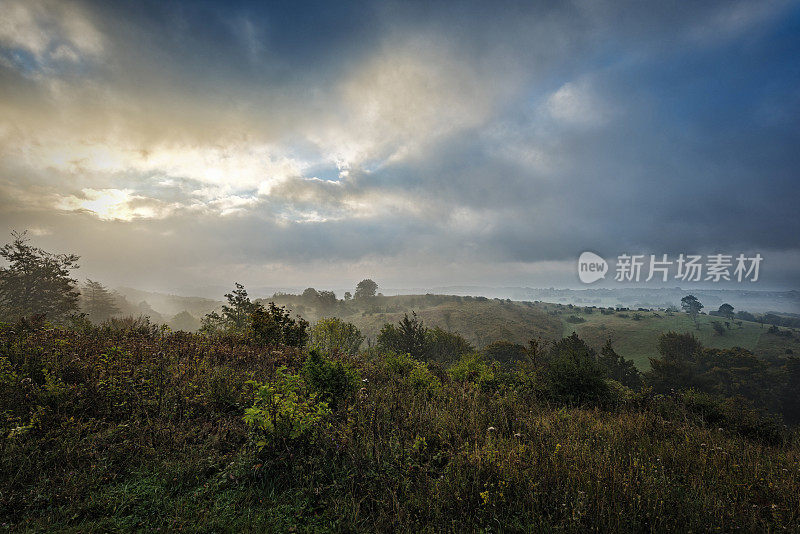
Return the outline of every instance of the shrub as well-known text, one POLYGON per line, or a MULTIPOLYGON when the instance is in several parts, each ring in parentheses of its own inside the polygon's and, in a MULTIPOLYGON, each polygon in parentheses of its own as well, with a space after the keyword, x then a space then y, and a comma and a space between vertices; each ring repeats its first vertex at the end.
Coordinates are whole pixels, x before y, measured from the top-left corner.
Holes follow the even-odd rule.
POLYGON ((632 360, 627 360, 616 352, 613 348, 610 337, 602 349, 598 360, 605 369, 609 377, 630 388, 639 388, 642 384, 642 377, 632 360))
POLYGON ((608 395, 609 387, 606 381, 606 373, 603 367, 597 360, 595 352, 574 333, 569 337, 565 338, 554 344, 548 359, 545 373, 548 395, 552 401, 566 405, 598 404, 604 401, 608 395))
POLYGON ((327 403, 318 399, 317 394, 309 393, 301 377, 288 373, 286 367, 279 367, 273 383, 263 384, 253 381, 247 382, 256 388, 254 404, 245 411, 244 420, 251 428, 255 445, 261 450, 291 441, 304 442, 312 442, 316 431, 324 425, 325 419, 332 413, 327 403))
POLYGON ((745 437, 769 444, 782 444, 786 438, 786 431, 778 418, 774 416, 765 414, 753 408, 751 404, 747 399, 740 397, 723 398, 694 390, 688 390, 681 395, 681 400, 688 411, 701 417, 704 422, 710 425, 727 429, 736 432, 745 437))
POLYGON ((383 326, 377 338, 377 345, 385 350, 401 354, 410 354, 412 357, 420 359, 424 358, 427 347, 427 330, 421 320, 417 316, 413 311, 411 319, 406 313, 397 326, 388 323, 383 326))
POLYGON ((453 380, 461 382, 470 382, 485 388, 490 388, 496 386, 497 380, 496 374, 494 368, 483 354, 479 353, 470 353, 465 355, 447 371, 453 380))
POLYGON ((525 346, 502 340, 490 344, 481 351, 489 361, 496 361, 504 366, 508 366, 525 359, 527 355, 527 351, 525 346))
POLYGON ((605 379, 607 387, 607 395, 602 399, 602 403, 607 407, 612 408, 618 407, 632 403, 636 398, 635 392, 629 387, 611 378, 605 379))
POLYGON ((438 327, 426 331, 426 344, 424 354, 425 359, 432 360, 443 363, 447 363, 455 361, 463 355, 474 350, 471 344, 465 339, 460 334, 444 330, 438 327))
POLYGON ((137 317, 130 316, 122 317, 113 317, 108 319, 102 323, 101 327, 109 332, 124 333, 131 333, 150 338, 157 338, 164 330, 156 324, 151 323, 149 317, 141 315, 137 317))
POLYGON ((330 355, 334 353, 351 354, 357 354, 364 337, 355 325, 335 317, 320 319, 311 329, 311 345, 315 348, 325 353, 330 355))
POLYGON ((266 308, 258 303, 250 315, 251 321, 250 334, 253 340, 261 344, 283 344, 289 346, 300 347, 306 344, 308 337, 308 322, 299 316, 295 319, 291 318, 289 313, 284 307, 280 307, 271 302, 266 308))
POLYGON ((332 361, 324 356, 317 350, 312 349, 302 369, 302 375, 308 385, 312 390, 318 394, 320 399, 328 403, 334 410, 349 398, 352 393, 357 389, 360 379, 358 372, 340 361, 332 361))
POLYGON ((387 372, 399 376, 402 383, 415 390, 431 393, 435 393, 441 389, 441 380, 431 372, 427 364, 413 358, 407 354, 396 354, 392 353, 385 356, 384 365, 387 372))
POLYGON ((579 316, 573 315, 569 315, 565 320, 570 323, 583 323, 587 320, 579 316))

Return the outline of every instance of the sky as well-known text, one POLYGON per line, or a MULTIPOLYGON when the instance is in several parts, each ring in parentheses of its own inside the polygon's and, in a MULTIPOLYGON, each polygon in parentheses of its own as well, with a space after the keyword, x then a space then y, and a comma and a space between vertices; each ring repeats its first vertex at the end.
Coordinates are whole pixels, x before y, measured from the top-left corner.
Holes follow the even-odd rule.
POLYGON ((457 285, 579 287, 576 260, 586 250, 610 259, 622 254, 762 254, 761 278, 743 289, 800 289, 800 2, 788 1, 653 2, 588 0, 511 2, 235 2, 0 0, 0 231, 26 231, 37 247, 81 255, 79 275, 109 284, 183 293, 240 282, 257 287, 349 287, 369 276, 385 288, 457 285))

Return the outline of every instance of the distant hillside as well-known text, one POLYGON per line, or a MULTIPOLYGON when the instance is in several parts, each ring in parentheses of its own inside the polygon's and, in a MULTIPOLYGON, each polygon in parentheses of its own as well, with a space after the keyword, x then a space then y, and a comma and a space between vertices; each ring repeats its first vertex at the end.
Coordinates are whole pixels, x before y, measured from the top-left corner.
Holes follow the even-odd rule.
POLYGON ((563 335, 568 335, 574 331, 589 344, 596 347, 602 346, 608 338, 612 339, 616 352, 628 359, 632 359, 641 370, 650 368, 649 358, 658 356, 657 348, 659 335, 668 331, 693 333, 706 346, 712 348, 730 348, 738 346, 752 351, 760 357, 774 359, 791 354, 800 354, 800 331, 782 327, 779 334, 771 333, 768 324, 740 320, 728 321, 721 317, 702 315, 698 317, 698 329, 687 314, 678 311, 670 315, 664 312, 620 311, 605 316, 597 308, 588 313, 586 308, 550 305, 551 313, 557 313, 564 325, 563 335), (724 328, 718 334, 712 323, 719 323, 724 328))
POLYGON ((784 313, 800 313, 800 292, 795 290, 787 291, 769 291, 742 289, 708 289, 686 288, 596 288, 574 289, 512 287, 454 286, 433 288, 429 292, 440 294, 465 295, 482 295, 493 298, 508 298, 519 301, 539 301, 579 305, 639 307, 658 307, 679 306, 681 298, 687 294, 694 294, 705 304, 707 309, 716 309, 723 303, 732 304, 735 308, 757 313, 773 311, 784 313))
POLYGON ((434 295, 379 296, 363 301, 354 300, 340 301, 334 306, 327 309, 319 309, 300 297, 285 295, 270 299, 293 310, 313 322, 323 316, 337 316, 356 325, 370 342, 374 342, 384 323, 396 323, 407 313, 416 312, 428 327, 438 327, 459 333, 478 348, 499 340, 506 340, 526 344, 529 339, 540 337, 547 339, 558 339, 563 329, 560 319, 549 316, 538 306, 534 304, 473 297, 434 295))
MULTIPOLYGON (((698 318, 699 330, 686 314, 679 312, 669 315, 663 312, 619 311, 606 316, 597 308, 557 303, 506 300, 495 298, 447 295, 413 295, 379 296, 364 300, 339 300, 327 305, 295 295, 278 294, 272 298, 258 300, 262 302, 274 301, 313 322, 324 316, 337 316, 356 325, 367 338, 367 343, 374 343, 384 323, 397 323, 406 313, 416 312, 428 327, 439 327, 461 334, 478 349, 495 341, 504 340, 525 344, 535 337, 553 341, 574 331, 598 350, 610 336, 619 354, 634 361, 640 369, 649 369, 649 358, 657 356, 657 341, 660 334, 668 331, 693 332, 707 347, 718 348, 743 347, 763 357, 772 359, 800 353, 800 332, 784 327, 779 334, 769 332, 769 324, 746 321, 733 322, 721 334, 714 330, 713 323, 725 324, 721 317, 702 315, 698 318)), ((199 318, 221 306, 222 300, 170 295, 123 288, 118 291, 132 302, 146 302, 175 329, 197 327, 199 318), (192 315, 179 322, 174 316, 185 311, 192 315)), ((765 309, 781 308, 777 305, 765 309)))
POLYGON ((800 331, 783 327, 780 334, 770 333, 768 324, 746 321, 729 321, 730 328, 725 327, 726 320, 720 317, 704 315, 698 317, 699 330, 685 313, 679 312, 668 314, 662 311, 620 311, 601 313, 600 309, 553 303, 438 295, 379 296, 365 301, 340 301, 326 309, 321 309, 297 295, 281 295, 272 300, 313 322, 324 316, 337 316, 356 325, 370 342, 374 342, 384 323, 396 323, 407 313, 416 312, 429 328, 437 326, 461 334, 479 349, 495 341, 504 340, 525 344, 531 339, 540 337, 546 340, 558 339, 575 331, 592 346, 598 349, 610 338, 619 354, 634 361, 640 369, 649 369, 649 358, 657 356, 658 336, 667 331, 692 332, 706 347, 719 348, 744 347, 762 357, 773 359, 792 354, 800 354, 800 331), (713 326, 714 322, 724 327, 724 333, 718 333, 713 326))
POLYGON ((155 311, 164 316, 173 316, 185 311, 198 318, 220 307, 222 303, 222 299, 214 300, 201 297, 188 297, 154 292, 142 291, 137 289, 125 287, 116 288, 116 291, 132 302, 147 302, 155 311))

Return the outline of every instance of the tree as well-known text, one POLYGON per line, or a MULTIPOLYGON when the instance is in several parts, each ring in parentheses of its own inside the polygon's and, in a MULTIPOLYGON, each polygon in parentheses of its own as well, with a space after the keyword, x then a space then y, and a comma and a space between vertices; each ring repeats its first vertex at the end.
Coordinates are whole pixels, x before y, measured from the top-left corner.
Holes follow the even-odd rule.
POLYGON ((687 295, 681 299, 681 305, 684 311, 691 317, 694 322, 696 327, 699 328, 697 321, 697 317, 699 313, 703 306, 700 302, 695 296, 691 295, 687 295))
POLYGON ((184 310, 173 317, 168 323, 171 328, 176 331, 180 331, 193 332, 199 329, 201 325, 200 321, 188 312, 184 310))
POLYGON ((248 324, 250 314, 256 309, 256 304, 252 303, 249 298, 246 290, 243 285, 239 283, 235 283, 236 289, 231 293, 225 295, 229 305, 222 305, 222 316, 235 328, 243 328, 248 324))
POLYGON ((553 344, 549 355, 544 374, 550 399, 556 402, 572 405, 589 404, 595 404, 604 400, 609 392, 609 386, 605 380, 607 376, 605 369, 599 362, 595 351, 591 348, 573 332, 571 336, 564 338, 553 344))
POLYGON ((425 359, 432 360, 442 363, 449 363, 457 360, 463 355, 474 351, 472 345, 458 333, 448 331, 444 330, 437 326, 426 331, 426 338, 425 359))
POLYGON ((727 303, 725 303, 720 306, 718 310, 718 314, 723 317, 730 319, 733 319, 735 315, 734 312, 734 307, 727 303))
POLYGON ((317 301, 319 297, 319 293, 313 288, 310 287, 305 289, 301 295, 303 301, 310 305, 316 305, 317 301))
POLYGON ((311 329, 311 345, 317 349, 329 355, 336 353, 357 354, 364 337, 358 329, 352 324, 335 317, 320 319, 311 329))
POLYGON ((285 307, 279 307, 271 301, 267 308, 259 304, 254 304, 253 309, 249 316, 250 324, 249 335, 258 343, 266 345, 282 344, 287 346, 300 347, 304 346, 308 339, 308 322, 301 317, 292 319, 285 307))
POLYGON ((98 324, 106 320, 119 313, 120 309, 116 304, 115 296, 105 287, 100 283, 87 278, 86 284, 81 293, 81 308, 87 314, 87 318, 94 323, 98 324))
POLYGON ((344 293, 344 300, 347 301, 351 300, 352 299, 352 295, 349 291, 344 293))
POLYGON ((626 386, 636 389, 642 386, 642 378, 640 373, 632 360, 627 360, 623 357, 615 352, 612 345, 612 340, 609 338, 600 353, 599 360, 600 364, 606 369, 608 376, 626 386))
POLYGON ((337 302, 336 296, 334 292, 332 291, 323 290, 318 292, 318 305, 321 311, 328 311, 332 309, 336 306, 337 302))
POLYGON ((412 312, 412 319, 405 313, 403 319, 399 322, 397 326, 387 323, 382 328, 377 338, 377 342, 379 346, 387 350, 400 354, 410 354, 413 358, 421 359, 425 357, 427 346, 427 330, 423 323, 417 316, 415 312, 412 312))
POLYGON ((246 290, 243 285, 237 282, 235 285, 235 290, 231 293, 226 294, 227 304, 222 306, 222 313, 213 312, 206 315, 202 320, 202 330, 208 332, 212 332, 224 330, 237 330, 242 331, 250 325, 250 316, 258 305, 250 301, 246 290))
POLYGON ((674 361, 684 361, 692 358, 696 352, 702 349, 702 345, 696 337, 691 333, 679 333, 670 331, 663 334, 659 337, 657 349, 663 360, 674 361))
POLYGON ((373 280, 369 279, 365 279, 357 284, 354 296, 356 299, 360 298, 371 297, 375 296, 378 286, 373 280))
POLYGON ((10 264, 6 267, 0 268, 0 308, 7 317, 15 320, 23 317, 41 314, 54 321, 65 319, 71 313, 78 309, 79 293, 76 288, 78 282, 70 277, 70 271, 78 268, 77 262, 79 257, 73 254, 54 254, 30 245, 25 233, 20 234, 13 232, 13 242, 0 247, 0 256, 10 264))
POLYGON ((494 342, 483 348, 482 353, 486 356, 489 361, 498 361, 503 367, 508 367, 514 364, 518 361, 524 360, 527 356, 527 348, 523 345, 517 344, 504 340, 500 340, 494 342))

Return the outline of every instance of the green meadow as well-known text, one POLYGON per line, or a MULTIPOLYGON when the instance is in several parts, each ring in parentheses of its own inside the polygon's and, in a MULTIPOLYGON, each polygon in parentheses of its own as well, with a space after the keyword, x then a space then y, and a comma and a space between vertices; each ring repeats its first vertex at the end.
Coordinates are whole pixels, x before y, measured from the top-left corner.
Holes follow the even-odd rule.
POLYGON ((430 327, 438 327, 460 334, 478 349, 497 341, 508 341, 525 345, 533 338, 554 341, 575 332, 593 347, 600 348, 610 337, 616 351, 625 358, 633 360, 642 371, 650 368, 649 358, 657 357, 657 339, 664 332, 693 333, 706 347, 723 349, 741 346, 771 360, 789 354, 800 354, 800 335, 784 336, 768 333, 769 325, 735 319, 719 334, 713 327, 713 322, 725 326, 726 318, 699 314, 696 325, 686 313, 657 311, 616 311, 610 315, 603 315, 599 309, 560 304, 438 295, 379 296, 368 304, 353 301, 343 302, 333 310, 325 311, 301 304, 298 297, 277 298, 278 303, 286 304, 312 319, 323 316, 337 316, 356 325, 369 341, 374 341, 384 324, 397 322, 405 315, 414 312, 430 327), (570 322, 570 317, 578 317, 582 322, 570 322))

